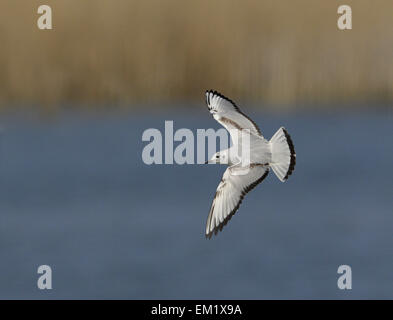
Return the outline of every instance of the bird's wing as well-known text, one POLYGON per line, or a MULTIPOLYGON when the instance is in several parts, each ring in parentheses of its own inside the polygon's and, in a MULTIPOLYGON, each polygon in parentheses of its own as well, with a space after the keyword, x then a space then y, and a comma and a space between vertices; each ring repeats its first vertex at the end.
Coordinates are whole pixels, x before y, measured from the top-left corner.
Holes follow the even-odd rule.
POLYGON ((256 124, 238 108, 234 102, 219 93, 211 90, 206 92, 206 102, 209 110, 213 117, 231 133, 231 131, 236 130, 248 129, 251 133, 262 137, 262 133, 256 124))
POLYGON ((269 167, 261 164, 250 164, 250 166, 244 167, 236 165, 227 168, 223 175, 223 177, 217 188, 216 193, 211 206, 207 221, 205 234, 207 238, 211 238, 212 234, 217 234, 228 222, 238 209, 245 195, 257 185, 265 179, 269 172, 269 167))

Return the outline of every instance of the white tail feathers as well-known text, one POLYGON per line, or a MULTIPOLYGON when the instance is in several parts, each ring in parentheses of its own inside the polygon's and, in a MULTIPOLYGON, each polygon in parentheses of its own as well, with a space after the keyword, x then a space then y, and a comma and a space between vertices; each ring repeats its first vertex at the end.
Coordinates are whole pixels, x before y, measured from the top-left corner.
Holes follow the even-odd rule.
POLYGON ((293 171, 296 163, 296 155, 293 143, 288 133, 282 126, 273 136, 270 141, 271 150, 272 156, 272 160, 270 166, 276 175, 282 182, 286 181, 293 171))

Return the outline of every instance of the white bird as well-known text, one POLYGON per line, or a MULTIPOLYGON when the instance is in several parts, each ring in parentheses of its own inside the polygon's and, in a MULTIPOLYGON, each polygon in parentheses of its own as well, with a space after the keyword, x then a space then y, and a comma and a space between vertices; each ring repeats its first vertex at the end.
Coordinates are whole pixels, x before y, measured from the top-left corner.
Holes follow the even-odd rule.
POLYGON ((296 155, 293 143, 287 131, 282 127, 277 131, 269 141, 264 138, 258 126, 237 107, 234 102, 215 91, 206 91, 206 100, 209 111, 217 121, 229 131, 232 142, 232 147, 215 153, 206 163, 217 163, 230 165, 223 174, 222 179, 217 188, 210 210, 207 220, 205 233, 206 237, 210 239, 213 234, 217 234, 228 222, 238 209, 246 193, 247 193, 264 180, 268 174, 271 168, 281 182, 286 181, 293 171, 296 163, 296 155), (238 152, 244 144, 242 138, 239 138, 244 131, 249 132, 248 138, 249 158, 245 166, 244 162, 238 152))

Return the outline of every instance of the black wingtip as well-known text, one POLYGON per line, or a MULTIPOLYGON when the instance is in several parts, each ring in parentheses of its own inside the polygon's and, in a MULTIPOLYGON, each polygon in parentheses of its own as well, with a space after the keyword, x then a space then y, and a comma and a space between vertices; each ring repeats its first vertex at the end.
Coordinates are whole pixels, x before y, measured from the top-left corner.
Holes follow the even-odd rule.
POLYGON ((234 101, 225 96, 219 92, 215 90, 210 89, 205 92, 209 94, 207 94, 208 103, 210 104, 210 99, 209 95, 212 94, 217 96, 225 100, 226 100, 232 104, 236 110, 240 112, 240 110, 234 101))

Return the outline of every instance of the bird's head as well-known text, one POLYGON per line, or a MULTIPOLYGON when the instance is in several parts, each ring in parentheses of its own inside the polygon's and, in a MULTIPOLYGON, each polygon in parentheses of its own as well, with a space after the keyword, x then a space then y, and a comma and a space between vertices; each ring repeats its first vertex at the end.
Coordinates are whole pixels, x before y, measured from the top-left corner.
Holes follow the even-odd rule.
POLYGON ((226 152, 216 152, 211 158, 211 159, 205 162, 205 164, 228 164, 228 156, 226 152))

